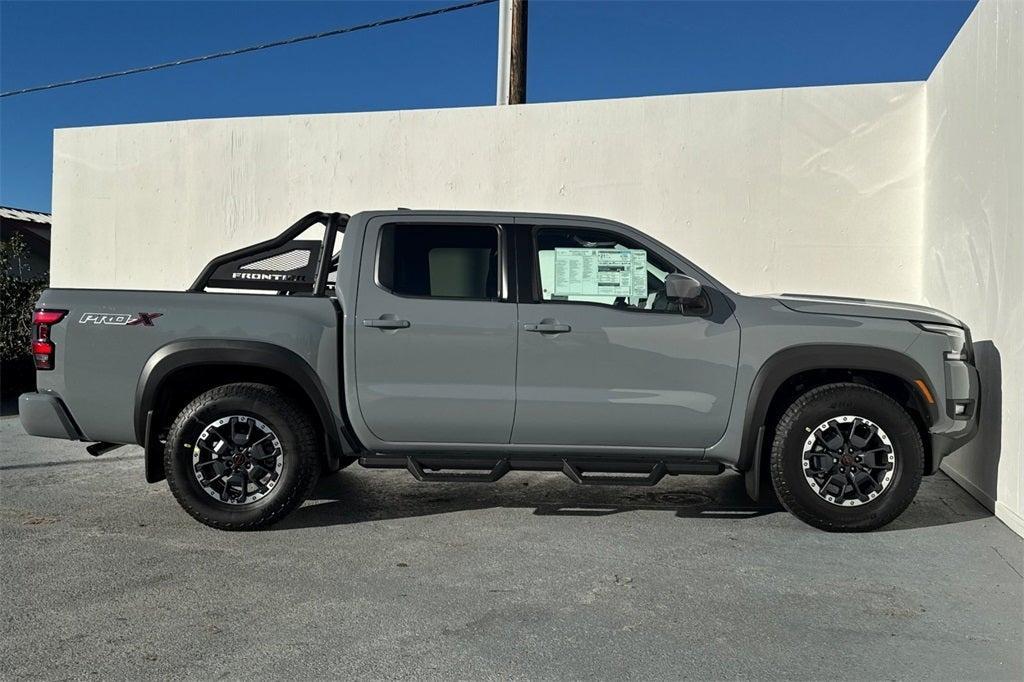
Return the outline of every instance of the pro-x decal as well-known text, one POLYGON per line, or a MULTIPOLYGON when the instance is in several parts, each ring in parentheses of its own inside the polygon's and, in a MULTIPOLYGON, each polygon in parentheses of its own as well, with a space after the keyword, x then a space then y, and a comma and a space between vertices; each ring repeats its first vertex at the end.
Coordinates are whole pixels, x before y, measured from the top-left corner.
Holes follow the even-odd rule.
POLYGON ((86 324, 120 326, 154 326, 154 320, 164 314, 157 312, 140 312, 132 314, 112 313, 84 313, 79 320, 79 324, 86 324))

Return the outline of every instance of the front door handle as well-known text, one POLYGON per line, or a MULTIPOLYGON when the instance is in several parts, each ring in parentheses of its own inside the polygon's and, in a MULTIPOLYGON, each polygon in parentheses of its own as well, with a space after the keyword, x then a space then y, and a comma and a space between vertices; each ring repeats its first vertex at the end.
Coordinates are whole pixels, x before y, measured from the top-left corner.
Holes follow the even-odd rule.
POLYGON ((378 319, 363 319, 362 324, 367 327, 376 328, 385 330, 392 329, 404 329, 410 327, 411 323, 407 320, 396 319, 392 316, 382 316, 378 319))
POLYGON ((538 323, 527 323, 522 326, 525 331, 543 333, 566 333, 571 332, 571 325, 559 323, 551 320, 544 320, 538 323))

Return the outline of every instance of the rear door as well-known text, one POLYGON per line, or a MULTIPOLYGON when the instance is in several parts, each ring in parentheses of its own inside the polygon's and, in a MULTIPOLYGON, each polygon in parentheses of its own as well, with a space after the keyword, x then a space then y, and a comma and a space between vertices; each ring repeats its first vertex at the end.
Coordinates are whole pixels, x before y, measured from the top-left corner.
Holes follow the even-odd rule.
POLYGON ((371 219, 365 231, 356 305, 355 336, 355 372, 359 409, 369 430, 384 443, 502 444, 509 443, 515 407, 516 304, 508 299, 505 228, 495 222, 464 216, 449 217, 415 216, 398 218, 385 216, 371 219))
POLYGON ((520 287, 517 404, 512 443, 663 448, 705 448, 718 441, 726 428, 735 383, 739 345, 739 328, 724 297, 709 289, 705 308, 683 310, 665 297, 664 276, 673 271, 704 279, 686 268, 685 262, 642 243, 641 239, 609 225, 553 221, 519 230, 518 246, 521 280, 532 279, 532 286, 520 287))

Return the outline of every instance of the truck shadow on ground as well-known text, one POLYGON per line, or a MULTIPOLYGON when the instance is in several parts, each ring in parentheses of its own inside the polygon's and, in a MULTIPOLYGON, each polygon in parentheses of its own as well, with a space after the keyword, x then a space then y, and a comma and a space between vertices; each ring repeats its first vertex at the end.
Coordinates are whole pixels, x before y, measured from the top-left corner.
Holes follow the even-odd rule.
MULTIPOLYGON (((676 518, 727 519, 737 522, 786 511, 775 499, 755 503, 747 497, 742 476, 730 473, 712 477, 694 476, 673 477, 652 488, 616 486, 578 486, 554 474, 514 472, 498 483, 419 483, 402 470, 366 472, 356 470, 340 472, 323 479, 307 503, 270 529, 286 530, 418 517, 493 508, 532 508, 535 516, 601 517, 635 511, 660 511, 674 514, 676 518)), ((926 479, 914 504, 900 517, 882 531, 894 531, 959 523, 991 516, 989 512, 943 474, 926 479)))
POLYGON ((708 477, 687 476, 673 477, 652 488, 625 486, 577 486, 558 474, 513 472, 497 483, 420 483, 403 470, 364 472, 344 471, 322 479, 308 503, 272 528, 279 530, 347 524, 367 521, 406 518, 492 508, 531 508, 536 516, 607 516, 631 511, 654 510, 671 512, 680 517, 755 517, 783 510, 775 501, 757 504, 745 496, 742 477, 730 476, 729 484, 722 485, 708 477), (679 479, 686 479, 688 484, 680 485, 679 479))

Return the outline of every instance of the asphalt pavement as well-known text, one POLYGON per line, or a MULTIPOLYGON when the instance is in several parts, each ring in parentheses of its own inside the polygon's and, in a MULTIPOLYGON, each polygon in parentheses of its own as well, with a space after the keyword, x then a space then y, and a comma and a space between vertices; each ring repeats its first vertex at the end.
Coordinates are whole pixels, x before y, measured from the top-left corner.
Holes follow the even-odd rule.
POLYGON ((313 499, 270 531, 227 534, 201 526, 180 510, 164 484, 146 485, 139 447, 123 448, 94 460, 81 444, 27 437, 15 418, 0 419, 0 677, 119 679, 709 679, 1022 679, 1024 675, 1024 543, 943 474, 926 480, 913 506, 886 530, 846 536, 817 531, 771 505, 755 506, 745 498, 739 475, 668 477, 655 488, 579 487, 557 474, 513 472, 496 484, 421 484, 404 472, 351 468, 322 481, 313 499))

